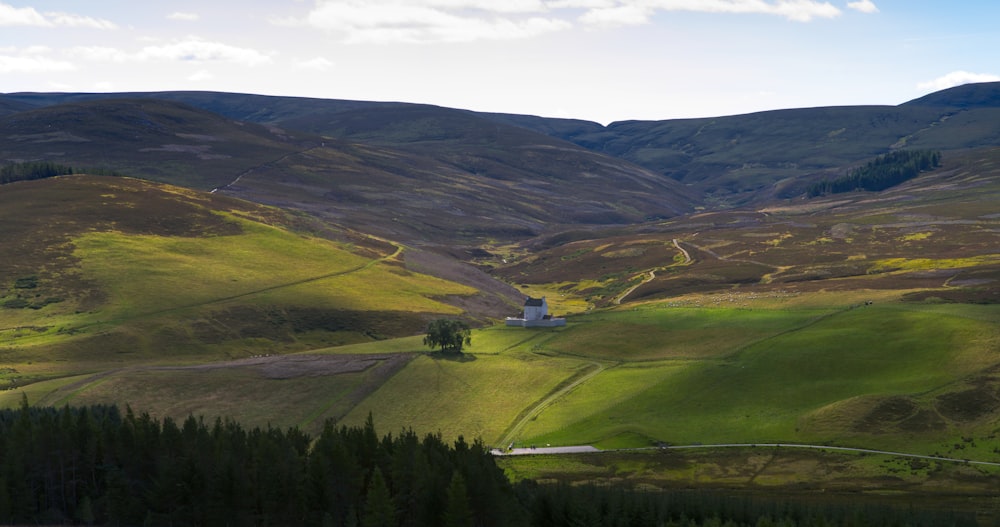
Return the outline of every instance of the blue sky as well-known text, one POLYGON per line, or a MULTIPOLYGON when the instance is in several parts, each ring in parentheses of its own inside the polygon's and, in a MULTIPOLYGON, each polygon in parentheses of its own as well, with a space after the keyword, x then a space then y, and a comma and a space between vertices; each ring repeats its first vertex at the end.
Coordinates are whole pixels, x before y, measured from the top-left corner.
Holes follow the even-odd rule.
POLYGON ((158 1, 0 0, 0 92, 208 90, 345 99, 416 102, 477 110, 587 119, 605 123, 618 120, 708 117, 796 107, 900 103, 940 89, 964 83, 1000 80, 1000 30, 1000 1, 865 0, 244 0, 158 1))

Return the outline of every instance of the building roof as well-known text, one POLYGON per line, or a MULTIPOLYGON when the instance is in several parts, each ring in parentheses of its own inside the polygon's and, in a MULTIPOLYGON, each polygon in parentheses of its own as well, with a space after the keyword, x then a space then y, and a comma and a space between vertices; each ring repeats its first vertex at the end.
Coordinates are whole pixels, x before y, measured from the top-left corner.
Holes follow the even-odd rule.
POLYGON ((526 307, 540 307, 543 305, 544 297, 539 299, 531 298, 533 297, 528 297, 523 305, 526 307))

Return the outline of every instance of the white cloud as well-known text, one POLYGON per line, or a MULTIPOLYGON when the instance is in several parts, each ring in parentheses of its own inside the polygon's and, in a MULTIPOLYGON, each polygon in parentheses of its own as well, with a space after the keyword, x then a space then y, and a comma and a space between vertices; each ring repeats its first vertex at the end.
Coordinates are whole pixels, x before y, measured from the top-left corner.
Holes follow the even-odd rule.
POLYGON ((937 91, 969 83, 990 82, 1000 81, 1000 75, 975 73, 964 71, 954 71, 932 80, 917 84, 918 89, 925 90, 932 90, 937 91))
POLYGON ((196 21, 200 19, 200 15, 196 13, 182 12, 174 12, 166 16, 169 20, 186 21, 196 21))
POLYGON ((400 3, 421 4, 434 8, 451 9, 475 9, 500 13, 534 13, 546 11, 548 6, 540 0, 426 0, 408 1, 404 0, 400 3))
POLYGON ((396 0, 385 3, 375 3, 358 0, 328 0, 319 2, 303 22, 314 27, 345 34, 347 42, 464 42, 479 40, 504 40, 525 38, 569 28, 572 23, 556 18, 499 16, 498 13, 510 14, 537 11, 545 7, 538 2, 530 0, 515 1, 510 3, 481 0, 396 0))
POLYGON ((579 18, 580 22, 586 25, 606 28, 624 26, 647 24, 655 11, 651 8, 635 5, 620 5, 611 7, 600 7, 589 10, 579 18))
POLYGON ((86 16, 60 12, 48 12, 44 14, 55 26, 64 27, 83 27, 95 29, 109 30, 117 28, 116 24, 110 21, 86 16))
POLYGON ((71 63, 33 54, 16 56, 8 55, 0 55, 0 73, 41 73, 50 72, 71 71, 77 68, 71 63))
POLYGON ((218 42, 208 41, 193 37, 169 44, 145 47, 133 57, 138 60, 164 60, 198 62, 229 62, 252 66, 271 62, 271 58, 268 54, 249 48, 242 48, 218 42))
MULTIPOLYGON (((807 22, 815 18, 834 18, 841 14, 840 10, 826 1, 808 0, 653 0, 648 3, 660 10, 669 11, 689 11, 709 13, 746 14, 760 14, 781 16, 794 21, 807 22)), ((634 3, 628 0, 621 3, 634 3)))
MULTIPOLYGON (((305 25, 341 34, 347 42, 460 42, 527 38, 571 28, 575 21, 588 27, 608 28, 646 24, 658 13, 683 11, 716 14, 758 14, 775 16, 798 22, 835 18, 842 14, 841 9, 824 0, 457 0, 316 0, 315 5, 303 19, 273 19, 272 23, 283 25, 305 25)), ((849 3, 848 7, 864 12, 876 12, 877 8, 871 0, 857 0, 849 3)))
POLYGON ((214 79, 215 77, 212 73, 207 70, 202 69, 187 77, 187 80, 192 81, 198 82, 203 81, 214 79))
POLYGON ((118 48, 99 46, 79 46, 67 50, 66 54, 72 58, 94 62, 111 62, 116 63, 162 61, 190 62, 195 63, 222 62, 254 66, 271 62, 272 56, 250 48, 242 48, 218 42, 202 40, 193 36, 186 39, 167 44, 149 45, 136 52, 129 52, 118 48))
POLYGON ((863 13, 874 13, 879 12, 878 7, 870 0, 862 0, 858 1, 850 2, 846 5, 850 8, 859 11, 863 13))
POLYGON ((4 3, 0 3, 0 26, 37 26, 44 27, 53 25, 47 19, 31 7, 17 8, 4 3))
POLYGON ((320 71, 325 71, 331 69, 334 65, 334 63, 323 57, 316 57, 308 60, 300 60, 295 63, 295 66, 300 69, 320 71))
POLYGON ((134 58, 126 52, 115 48, 99 46, 80 46, 69 49, 68 54, 73 57, 78 59, 97 62, 124 62, 134 58))
POLYGON ((15 7, 5 3, 0 3, 0 26, 23 26, 46 27, 82 27, 105 30, 118 28, 113 22, 107 20, 69 13, 61 12, 50 12, 40 13, 32 7, 15 7))

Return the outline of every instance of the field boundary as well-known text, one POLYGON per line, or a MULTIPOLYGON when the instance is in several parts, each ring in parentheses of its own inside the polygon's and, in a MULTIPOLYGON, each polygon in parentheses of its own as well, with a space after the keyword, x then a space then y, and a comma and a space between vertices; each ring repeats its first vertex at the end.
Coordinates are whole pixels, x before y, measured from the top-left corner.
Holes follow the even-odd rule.
POLYGON ((517 433, 524 427, 527 422, 535 417, 545 409, 552 405, 555 401, 573 389, 598 375, 609 367, 593 360, 586 368, 570 376, 538 401, 522 410, 515 418, 511 425, 503 432, 498 443, 501 445, 512 444, 517 433))

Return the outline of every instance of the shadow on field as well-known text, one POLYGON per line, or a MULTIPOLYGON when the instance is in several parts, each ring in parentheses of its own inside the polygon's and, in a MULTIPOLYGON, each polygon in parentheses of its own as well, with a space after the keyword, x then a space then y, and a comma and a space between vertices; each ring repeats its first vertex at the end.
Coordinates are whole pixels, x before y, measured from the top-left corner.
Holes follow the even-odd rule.
POLYGON ((456 353, 452 352, 435 351, 427 353, 427 356, 435 360, 443 360, 455 362, 472 362, 478 359, 475 355, 460 352, 456 353))

